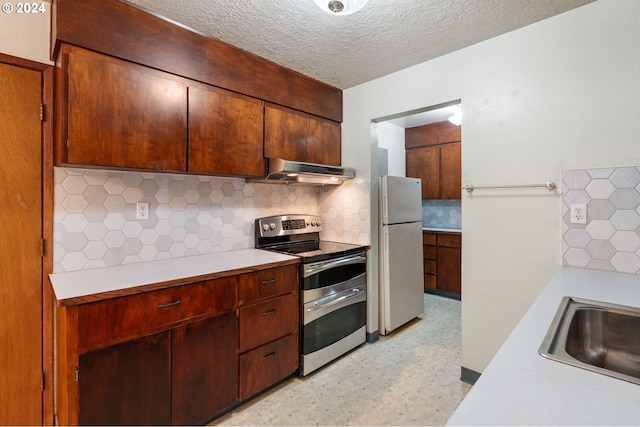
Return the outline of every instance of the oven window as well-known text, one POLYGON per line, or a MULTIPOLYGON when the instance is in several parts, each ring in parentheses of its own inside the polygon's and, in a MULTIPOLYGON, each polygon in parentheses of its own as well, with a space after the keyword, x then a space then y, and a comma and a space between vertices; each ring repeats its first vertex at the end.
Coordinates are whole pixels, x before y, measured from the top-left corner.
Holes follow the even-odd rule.
POLYGON ((344 282, 363 274, 366 273, 366 263, 358 263, 356 264, 351 264, 335 267, 318 273, 303 279, 302 288, 304 290, 310 290, 325 287, 344 282))
POLYGON ((338 341, 356 331, 365 325, 366 317, 366 303, 363 301, 345 307, 327 314, 306 325, 303 326, 302 336, 303 335, 301 352, 306 355, 326 347, 338 341))

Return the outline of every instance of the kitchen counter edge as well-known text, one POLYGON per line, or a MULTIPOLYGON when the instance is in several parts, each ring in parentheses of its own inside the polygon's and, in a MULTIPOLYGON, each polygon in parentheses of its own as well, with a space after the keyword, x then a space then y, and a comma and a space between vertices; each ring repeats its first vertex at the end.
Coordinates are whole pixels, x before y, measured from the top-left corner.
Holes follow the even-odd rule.
POLYGON ((479 379, 448 421, 447 425, 636 425, 640 417, 640 386, 618 379, 544 358, 538 354, 538 349, 564 296, 570 296, 636 307, 640 307, 640 275, 562 267, 554 275, 484 371, 479 379))
POLYGON ((270 268, 299 263, 298 257, 257 249, 245 249, 232 251, 147 262, 68 272, 54 273, 49 275, 58 307, 71 306, 161 289, 257 271, 270 268))

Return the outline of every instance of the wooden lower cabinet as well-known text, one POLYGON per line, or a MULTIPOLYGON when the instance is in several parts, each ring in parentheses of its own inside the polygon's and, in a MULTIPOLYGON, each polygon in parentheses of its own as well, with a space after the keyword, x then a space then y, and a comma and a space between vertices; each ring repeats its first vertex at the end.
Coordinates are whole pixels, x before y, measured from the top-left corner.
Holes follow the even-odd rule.
POLYGON ((423 232, 423 259, 424 281, 424 289, 426 293, 437 288, 437 238, 435 233, 431 233, 423 232))
POLYGON ((284 337, 250 351, 244 353, 239 356, 239 370, 240 374, 239 383, 239 399, 243 400, 255 394, 269 386, 293 373, 297 368, 298 353, 297 350, 297 335, 289 334, 284 337))
POLYGON ((262 272, 243 275, 240 279, 240 299, 238 319, 239 323, 239 399, 243 400, 255 394, 296 371, 298 367, 298 286, 296 265, 266 271, 268 275, 262 272))
POLYGON ((178 327, 172 330, 172 350, 171 354, 172 370, 172 425, 191 425, 201 423, 234 404, 236 399, 237 370, 231 368, 236 366, 236 352, 235 348, 237 332, 236 317, 234 311, 216 317, 178 327))
POLYGON ((79 413, 78 422, 82 425, 166 425, 171 423, 171 331, 165 331, 80 355, 78 368, 79 400, 79 413))
POLYGON ((460 233, 449 233, 431 232, 423 231, 424 283, 424 288, 425 292, 438 294, 459 299, 461 298, 461 252, 462 238, 460 233))
POLYGON ((66 307, 59 307, 57 318, 58 392, 58 424, 63 425, 186 425, 201 424, 295 372, 298 365, 298 264, 291 264, 227 277, 66 307), (239 303, 239 293, 252 297, 239 303))

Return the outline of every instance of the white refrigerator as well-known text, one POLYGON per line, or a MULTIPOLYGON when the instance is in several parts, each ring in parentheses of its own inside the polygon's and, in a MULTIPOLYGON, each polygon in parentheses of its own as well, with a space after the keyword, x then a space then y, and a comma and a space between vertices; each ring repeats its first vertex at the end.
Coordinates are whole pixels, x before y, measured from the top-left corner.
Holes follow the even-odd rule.
POLYGON ((385 335, 413 319, 424 312, 422 224, 421 180, 417 178, 398 177, 385 175, 380 178, 380 191, 379 204, 380 208, 379 235, 380 300, 379 333, 385 335))

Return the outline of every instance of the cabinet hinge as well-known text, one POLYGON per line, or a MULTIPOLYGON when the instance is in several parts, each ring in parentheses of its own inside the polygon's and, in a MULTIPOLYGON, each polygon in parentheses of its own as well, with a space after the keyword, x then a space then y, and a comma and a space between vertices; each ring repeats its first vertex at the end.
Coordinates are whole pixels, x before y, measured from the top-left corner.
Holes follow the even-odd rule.
POLYGON ((79 368, 77 367, 75 367, 75 382, 79 382, 79 368))
POLYGON ((41 248, 40 246, 41 252, 41 256, 44 257, 45 255, 46 242, 44 238, 41 238, 41 248))
POLYGON ((46 373, 42 372, 41 385, 41 391, 44 391, 45 389, 45 374, 46 373))
POLYGON ((40 105, 40 119, 41 121, 45 121, 45 106, 42 102, 40 105))

